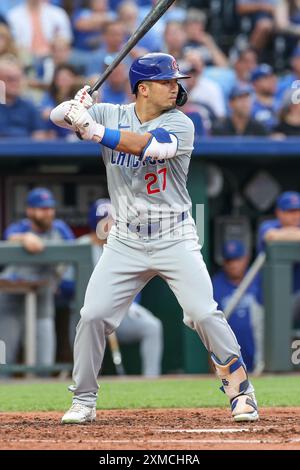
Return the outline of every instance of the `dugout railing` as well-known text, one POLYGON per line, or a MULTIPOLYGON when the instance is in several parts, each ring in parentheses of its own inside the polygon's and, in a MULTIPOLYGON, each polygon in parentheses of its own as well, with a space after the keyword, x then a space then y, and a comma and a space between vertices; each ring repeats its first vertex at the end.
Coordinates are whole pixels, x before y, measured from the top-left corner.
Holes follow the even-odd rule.
MULTIPOLYGON (((61 242, 49 242, 45 242, 45 249, 40 253, 34 255, 29 253, 18 243, 0 242, 0 264, 3 266, 8 264, 19 265, 59 265, 63 264, 68 265, 74 265, 75 269, 76 292, 75 295, 75 307, 77 312, 79 312, 83 304, 86 287, 93 268, 91 248, 91 244, 80 244, 75 241, 61 242)), ((4 364, 0 365, 1 373, 6 374, 12 372, 39 372, 70 371, 72 368, 72 363, 56 364, 49 366, 42 366, 36 362, 36 364, 18 365, 4 364)), ((30 325, 30 328, 35 329, 35 325, 30 325)), ((36 318, 31 320, 35 322, 36 318)), ((1 330, 0 332, 0 341, 1 339, 1 330)), ((29 344, 24 346, 28 348, 29 344)))
POLYGON ((299 332, 295 328, 295 324, 300 313, 294 315, 294 310, 295 296, 293 295, 294 271, 295 263, 300 263, 300 242, 268 242, 266 245, 266 261, 263 270, 264 300, 265 312, 265 370, 269 372, 290 372, 300 365, 300 355, 299 332), (297 343, 299 352, 296 351, 297 343))

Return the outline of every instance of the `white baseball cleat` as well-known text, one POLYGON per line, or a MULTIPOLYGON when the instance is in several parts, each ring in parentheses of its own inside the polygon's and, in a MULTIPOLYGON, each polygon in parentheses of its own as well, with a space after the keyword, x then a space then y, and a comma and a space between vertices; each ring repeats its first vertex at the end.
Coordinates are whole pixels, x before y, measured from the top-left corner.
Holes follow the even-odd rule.
POLYGON ((250 393, 248 394, 243 394, 238 396, 231 401, 231 405, 232 415, 233 419, 237 422, 255 421, 259 420, 259 415, 257 409, 257 404, 256 399, 254 393, 250 393))
POLYGON ((61 420, 62 425, 63 424, 80 424, 89 423, 96 420, 96 409, 95 407, 91 408, 82 404, 76 403, 71 406, 71 407, 64 415, 61 420))

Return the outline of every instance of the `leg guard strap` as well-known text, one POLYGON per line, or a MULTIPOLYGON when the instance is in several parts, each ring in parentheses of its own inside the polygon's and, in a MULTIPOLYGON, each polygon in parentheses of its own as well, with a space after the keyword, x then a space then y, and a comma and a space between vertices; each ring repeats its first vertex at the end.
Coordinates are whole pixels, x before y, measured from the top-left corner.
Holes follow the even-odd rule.
POLYGON ((213 354, 211 354, 211 357, 216 370, 217 375, 221 379, 222 383, 221 389, 229 398, 231 400, 238 396, 243 394, 248 390, 249 384, 246 368, 241 356, 239 357, 235 356, 231 356, 225 363, 221 363, 217 357, 213 354))

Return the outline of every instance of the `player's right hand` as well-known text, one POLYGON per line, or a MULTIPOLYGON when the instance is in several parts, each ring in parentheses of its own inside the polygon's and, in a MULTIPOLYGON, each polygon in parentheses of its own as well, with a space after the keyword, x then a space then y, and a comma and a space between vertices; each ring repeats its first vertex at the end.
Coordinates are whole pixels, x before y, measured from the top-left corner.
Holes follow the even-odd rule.
POLYGON ((23 239, 22 238, 22 243, 24 247, 28 252, 33 253, 38 253, 44 250, 44 244, 41 238, 36 235, 32 233, 25 233, 23 239))
POLYGON ((74 100, 78 102, 82 105, 87 109, 88 109, 94 105, 98 100, 98 93, 99 92, 95 91, 92 96, 88 93, 91 88, 90 86, 86 85, 75 94, 74 100))

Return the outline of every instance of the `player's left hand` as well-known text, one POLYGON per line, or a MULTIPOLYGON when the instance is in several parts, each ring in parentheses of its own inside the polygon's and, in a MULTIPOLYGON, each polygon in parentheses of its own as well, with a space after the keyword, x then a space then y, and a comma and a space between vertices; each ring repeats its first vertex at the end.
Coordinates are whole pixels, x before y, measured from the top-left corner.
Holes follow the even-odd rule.
POLYGON ((104 126, 103 126, 95 121, 83 105, 74 100, 70 101, 70 107, 69 111, 65 115, 72 124, 75 131, 79 132, 83 140, 92 140, 100 143, 104 133, 104 126))
POLYGON ((89 90, 92 88, 86 84, 84 87, 79 90, 76 94, 74 98, 74 100, 81 104, 87 109, 88 109, 94 105, 98 100, 98 93, 96 90, 91 97, 90 93, 89 95, 89 90))

